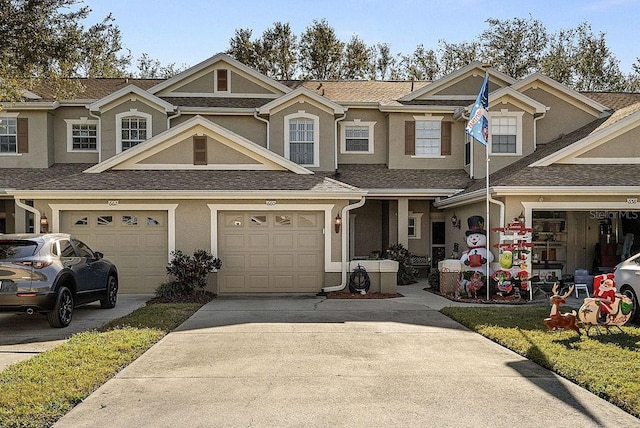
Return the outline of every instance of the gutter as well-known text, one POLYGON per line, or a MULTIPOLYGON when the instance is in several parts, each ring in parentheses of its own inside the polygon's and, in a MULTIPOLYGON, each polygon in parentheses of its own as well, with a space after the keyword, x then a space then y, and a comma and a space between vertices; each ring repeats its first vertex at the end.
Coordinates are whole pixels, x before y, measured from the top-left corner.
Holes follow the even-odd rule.
POLYGON ((182 112, 179 107, 177 110, 177 113, 173 115, 167 117, 167 130, 171 128, 171 120, 180 117, 182 114, 182 112))
MULTIPOLYGON (((40 211, 33 207, 26 204, 21 200, 16 198, 15 200, 15 204, 19 207, 34 214, 34 232, 36 231, 36 227, 39 223, 41 215, 40 211)), ((24 232, 26 233, 26 229, 24 232)))
POLYGON ((256 109, 253 114, 256 119, 265 123, 266 125, 266 149, 270 149, 270 124, 269 120, 262 118, 258 115, 258 110, 256 109))
POLYGON ((338 155, 340 140, 339 142, 338 129, 338 122, 344 120, 346 117, 346 113, 340 117, 336 119, 335 118, 334 125, 335 143, 334 162, 334 170, 337 171, 338 169, 338 155))
POLYGON ((546 112, 545 112, 542 114, 534 118, 533 138, 534 146, 534 152, 537 148, 537 124, 538 120, 542 119, 546 116, 546 112))
POLYGON ((347 283, 348 256, 347 245, 348 243, 349 227, 350 229, 348 212, 364 205, 365 201, 365 196, 361 196, 361 200, 353 204, 347 205, 342 209, 341 214, 343 221, 342 247, 341 248, 342 252, 341 269, 341 284, 334 286, 324 287, 320 293, 324 295, 329 292, 342 290, 346 287, 347 283))
POLYGON ((98 154, 98 164, 102 162, 102 142, 101 129, 102 131, 101 122, 101 116, 95 115, 92 111, 88 109, 89 113, 89 117, 90 116, 98 120, 98 135, 101 137, 97 140, 99 141, 98 154))

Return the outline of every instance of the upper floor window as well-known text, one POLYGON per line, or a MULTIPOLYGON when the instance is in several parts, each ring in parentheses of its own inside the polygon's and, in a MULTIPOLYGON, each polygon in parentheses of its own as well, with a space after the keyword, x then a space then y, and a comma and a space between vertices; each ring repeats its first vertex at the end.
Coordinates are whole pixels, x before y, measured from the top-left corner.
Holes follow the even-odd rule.
POLYGON ((18 135, 17 126, 17 117, 0 117, 0 153, 17 153, 17 133, 18 135))
POLYGON ((215 92, 229 92, 229 71, 225 69, 217 69, 215 74, 216 76, 216 83, 215 92))
POLYGON ((285 146, 285 157, 296 163, 305 166, 319 166, 319 144, 318 117, 301 111, 297 113, 285 116, 285 125, 287 128, 285 146))
POLYGON ((414 121, 409 121, 405 122, 405 154, 420 157, 438 157, 451 154, 451 122, 442 121, 443 117, 429 116, 416 116, 414 121))
POLYGON ((523 112, 509 112, 504 110, 499 113, 490 112, 491 118, 489 129, 490 135, 491 153, 495 155, 518 155, 522 154, 522 120, 523 112))
POLYGON ((374 153, 374 126, 376 122, 361 122, 359 119, 354 121, 344 122, 341 123, 341 153, 374 153))
POLYGON ((93 152, 98 150, 98 121, 94 120, 87 120, 87 118, 82 118, 79 120, 74 120, 66 119, 67 127, 67 151, 86 151, 93 152))
POLYGON ((143 142, 152 136, 151 132, 152 116, 148 114, 133 109, 128 112, 120 113, 116 115, 117 134, 117 153, 131 148, 143 142))

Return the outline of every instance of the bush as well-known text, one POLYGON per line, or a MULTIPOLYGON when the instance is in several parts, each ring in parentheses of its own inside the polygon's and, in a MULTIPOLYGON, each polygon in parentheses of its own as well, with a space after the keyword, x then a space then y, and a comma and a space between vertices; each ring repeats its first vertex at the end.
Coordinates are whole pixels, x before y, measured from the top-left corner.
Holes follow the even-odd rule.
POLYGON ((399 263, 397 275, 397 285, 406 285, 418 282, 415 277, 417 272, 412 263, 411 254, 402 244, 397 244, 390 247, 387 251, 387 257, 392 260, 396 261, 399 263))
POLYGON ((427 277, 428 282, 432 290, 438 292, 440 291, 440 271, 436 268, 431 268, 427 277))
POLYGON ((220 259, 214 256, 205 250, 196 250, 191 257, 179 250, 171 252, 173 258, 166 268, 167 274, 172 275, 174 279, 160 285, 156 290, 156 296, 161 297, 173 297, 193 294, 196 290, 203 291, 207 284, 208 275, 215 270, 220 269, 222 265, 220 259))

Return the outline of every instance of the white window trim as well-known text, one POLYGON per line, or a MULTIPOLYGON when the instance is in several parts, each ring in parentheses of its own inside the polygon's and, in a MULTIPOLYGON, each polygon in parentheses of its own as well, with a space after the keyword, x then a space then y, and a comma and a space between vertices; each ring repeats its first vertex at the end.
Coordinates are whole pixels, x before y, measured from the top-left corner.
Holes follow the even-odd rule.
POLYGON ((415 235, 408 235, 409 240, 410 239, 421 239, 421 231, 422 227, 421 226, 423 213, 419 213, 409 212, 408 219, 412 219, 411 218, 415 219, 414 224, 415 222, 415 235))
MULTIPOLYGON (((413 116, 414 122, 423 121, 438 121, 442 122, 445 116, 439 116, 423 115, 421 116, 413 116)), ((441 154, 439 155, 420 155, 416 154, 411 156, 411 158, 424 159, 426 158, 433 159, 445 158, 445 156, 441 154)), ((440 137, 440 153, 442 150, 442 141, 440 137)), ((415 149, 415 140, 414 142, 414 151, 415 149)), ((416 133, 415 131, 417 139, 417 130, 416 133)))
POLYGON ((152 136, 152 117, 150 114, 138 111, 137 109, 130 109, 129 111, 116 114, 115 116, 116 124, 116 153, 122 153, 122 119, 128 117, 141 117, 147 119, 147 139, 150 139, 152 136))
POLYGON ((97 153, 100 146, 100 126, 98 120, 90 120, 86 117, 82 117, 79 119, 64 119, 67 124, 67 152, 82 153, 97 153), (96 125, 96 150, 83 150, 73 149, 73 125, 80 125, 83 124, 96 125))
MULTIPOLYGON (((9 112, 0 112, 0 118, 17 118, 19 115, 19 113, 9 112)), ((22 156, 22 153, 18 153, 18 148, 16 143, 16 152, 14 152, 0 153, 0 156, 4 157, 21 156, 22 156)))
POLYGON ((488 144, 490 148, 490 155, 495 156, 522 156, 522 142, 523 136, 522 123, 524 112, 511 112, 503 108, 500 112, 489 112, 489 138, 490 140, 488 144), (494 117, 516 117, 516 153, 495 153, 492 151, 491 130, 491 122, 494 117))
POLYGON ((301 165, 305 167, 319 167, 319 117, 305 112, 304 109, 295 113, 284 116, 284 132, 285 136, 284 155, 285 159, 290 159, 290 145, 289 122, 291 119, 304 118, 314 120, 314 163, 301 165))
POLYGON ((340 132, 340 154, 374 154, 374 127, 377 122, 365 122, 358 119, 352 121, 348 121, 340 122, 341 131, 340 132), (368 127, 369 131, 368 151, 346 151, 346 128, 350 126, 368 127))
POLYGON ((228 69, 225 68, 221 69, 215 69, 214 72, 214 93, 227 94, 231 93, 231 71, 228 69), (227 90, 225 91, 220 91, 218 88, 218 71, 220 70, 225 70, 227 73, 227 90))

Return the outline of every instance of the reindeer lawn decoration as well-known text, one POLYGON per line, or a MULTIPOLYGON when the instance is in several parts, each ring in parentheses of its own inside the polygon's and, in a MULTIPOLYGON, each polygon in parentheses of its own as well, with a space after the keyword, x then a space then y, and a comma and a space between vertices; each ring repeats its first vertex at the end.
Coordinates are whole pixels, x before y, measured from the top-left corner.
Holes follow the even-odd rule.
POLYGON ((559 305, 566 303, 566 299, 573 291, 574 287, 572 285, 564 295, 558 295, 558 287, 556 282, 552 290, 553 294, 550 298, 552 305, 550 316, 543 321, 548 330, 565 329, 570 329, 576 332, 580 335, 581 333, 577 323, 577 315, 575 310, 570 313, 561 314, 559 310, 559 305))

